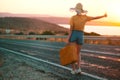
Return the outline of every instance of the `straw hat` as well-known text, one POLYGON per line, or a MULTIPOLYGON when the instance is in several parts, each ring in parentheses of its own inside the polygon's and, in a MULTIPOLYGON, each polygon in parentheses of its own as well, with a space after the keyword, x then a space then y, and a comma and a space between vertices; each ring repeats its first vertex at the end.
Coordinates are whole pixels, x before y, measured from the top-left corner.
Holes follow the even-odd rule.
POLYGON ((88 12, 85 10, 83 10, 83 7, 81 3, 77 3, 75 7, 76 8, 70 8, 70 10, 73 10, 77 12, 77 14, 84 13, 88 12))

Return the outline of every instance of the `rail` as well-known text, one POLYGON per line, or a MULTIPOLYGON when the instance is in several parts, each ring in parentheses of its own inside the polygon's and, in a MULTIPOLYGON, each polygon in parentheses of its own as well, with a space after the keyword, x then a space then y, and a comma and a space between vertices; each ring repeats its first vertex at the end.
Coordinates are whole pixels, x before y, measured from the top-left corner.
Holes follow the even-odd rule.
MULTIPOLYGON (((37 40, 46 40, 53 41, 62 42, 66 42, 66 40, 67 36, 53 35, 0 35, 0 38, 13 39, 22 39, 37 40)), ((85 43, 94 44, 98 44, 113 45, 120 45, 120 36, 85 36, 84 39, 85 39, 85 43)))
MULTIPOLYGON (((7 34, 5 35, 0 35, 0 37, 20 37, 33 38, 67 38, 67 36, 59 35, 17 35, 7 34)), ((107 39, 116 40, 120 40, 120 36, 85 36, 85 39, 107 39)))

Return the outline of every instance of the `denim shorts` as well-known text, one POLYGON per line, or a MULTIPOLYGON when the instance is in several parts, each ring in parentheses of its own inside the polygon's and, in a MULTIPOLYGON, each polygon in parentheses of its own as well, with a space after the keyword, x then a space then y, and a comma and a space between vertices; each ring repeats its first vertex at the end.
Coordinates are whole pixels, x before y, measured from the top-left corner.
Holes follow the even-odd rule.
POLYGON ((84 41, 84 32, 83 31, 73 30, 72 29, 71 37, 70 35, 69 42, 75 42, 76 44, 83 45, 84 41))

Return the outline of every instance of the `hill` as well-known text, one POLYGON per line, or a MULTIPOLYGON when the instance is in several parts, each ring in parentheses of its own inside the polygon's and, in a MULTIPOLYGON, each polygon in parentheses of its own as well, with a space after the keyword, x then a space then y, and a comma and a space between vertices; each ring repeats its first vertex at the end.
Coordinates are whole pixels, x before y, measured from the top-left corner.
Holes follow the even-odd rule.
MULTIPOLYGON (((47 22, 58 24, 68 24, 69 22, 70 17, 56 17, 48 15, 38 14, 16 14, 4 12, 0 12, 0 17, 28 17, 32 18, 30 17, 34 18, 46 21, 47 22)), ((120 23, 118 22, 114 22, 100 21, 91 21, 86 23, 88 24, 86 25, 92 25, 105 26, 120 26, 120 23)))
POLYGON ((34 32, 38 34, 39 34, 45 31, 51 31, 55 33, 59 33, 57 34, 61 33, 65 33, 65 32, 69 30, 65 28, 64 28, 53 23, 51 23, 38 19, 31 18, 19 17, 3 17, 1 18, 0 19, 0 30, 3 31, 7 29, 8 31, 8 29, 12 32, 10 33, 15 33, 22 32, 26 34, 28 34, 30 32, 34 32))
MULTIPOLYGON (((0 19, 0 34, 8 33, 15 34, 57 34, 64 35, 66 34, 67 36, 68 29, 66 28, 64 28, 56 24, 48 22, 38 19, 31 18, 21 17, 3 17, 1 18, 0 19)), ((95 32, 89 33, 85 32, 85 35, 90 35, 88 36, 93 35, 98 36, 101 34, 93 33, 95 32)), ((51 21, 55 21, 53 20, 51 19, 51 21)))

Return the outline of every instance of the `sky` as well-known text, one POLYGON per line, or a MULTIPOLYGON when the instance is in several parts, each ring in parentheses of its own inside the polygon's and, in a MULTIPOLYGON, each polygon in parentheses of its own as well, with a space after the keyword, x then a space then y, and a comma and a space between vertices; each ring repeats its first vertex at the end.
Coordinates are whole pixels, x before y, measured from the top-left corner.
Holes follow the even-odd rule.
POLYGON ((27 14, 42 14, 51 16, 66 17, 70 17, 76 13, 74 12, 72 12, 68 9, 73 8, 74 8, 76 4, 80 2, 81 3, 83 4, 83 9, 88 11, 87 15, 92 16, 100 16, 104 14, 105 13, 107 13, 108 17, 107 18, 99 19, 103 21, 116 22, 120 22, 120 9, 119 11, 120 5, 120 0, 0 0, 0 12, 18 13, 27 14))

